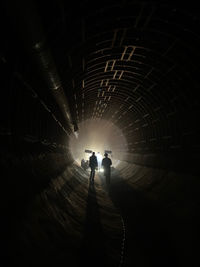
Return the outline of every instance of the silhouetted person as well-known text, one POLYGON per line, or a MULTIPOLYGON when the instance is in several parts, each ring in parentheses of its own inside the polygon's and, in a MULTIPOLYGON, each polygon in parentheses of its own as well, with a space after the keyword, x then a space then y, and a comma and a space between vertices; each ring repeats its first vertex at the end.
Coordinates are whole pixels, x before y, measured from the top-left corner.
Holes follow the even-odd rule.
POLYGON ((83 158, 81 161, 81 166, 84 170, 85 161, 83 158))
POLYGON ((87 170, 89 167, 89 161, 87 159, 85 162, 85 169, 87 170))
POLYGON ((90 177, 90 181, 94 182, 95 170, 96 169, 98 165, 97 158, 95 155, 95 152, 93 152, 91 157, 89 159, 89 166, 91 169, 90 177))
POLYGON ((107 188, 110 184, 110 177, 111 171, 110 167, 112 164, 112 162, 110 158, 108 158, 108 154, 106 153, 104 154, 105 158, 103 158, 102 163, 102 165, 104 169, 104 174, 106 178, 106 182, 107 188))

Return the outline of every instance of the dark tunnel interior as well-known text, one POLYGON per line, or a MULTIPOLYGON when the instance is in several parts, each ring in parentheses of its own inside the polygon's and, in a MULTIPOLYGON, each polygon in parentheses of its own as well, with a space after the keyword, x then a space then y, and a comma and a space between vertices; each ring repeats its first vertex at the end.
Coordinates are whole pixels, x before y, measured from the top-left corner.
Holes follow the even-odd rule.
POLYGON ((1 249, 0 266, 47 266, 58 267, 102 266, 111 267, 200 266, 199 254, 200 228, 200 201, 199 158, 200 146, 198 128, 199 118, 200 62, 200 16, 197 2, 166 1, 106 0, 99 1, 83 0, 66 1, 62 0, 48 1, 31 0, 14 1, 8 0, 0 3, 0 25, 1 33, 0 52, 1 120, 0 124, 1 208, 1 249), (113 162, 110 187, 106 186, 105 178, 102 172, 96 172, 94 184, 89 181, 89 170, 84 170, 80 165, 81 158, 90 156, 85 154, 86 149, 102 153, 106 150, 112 150, 109 156, 113 162))

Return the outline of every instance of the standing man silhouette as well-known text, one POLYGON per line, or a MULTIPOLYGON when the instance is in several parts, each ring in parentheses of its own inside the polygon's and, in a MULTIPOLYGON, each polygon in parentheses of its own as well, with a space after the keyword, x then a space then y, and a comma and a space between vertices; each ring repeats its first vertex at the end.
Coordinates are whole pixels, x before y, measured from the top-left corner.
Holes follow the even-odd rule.
POLYGON ((95 152, 93 152, 89 159, 89 167, 91 168, 90 179, 91 182, 94 182, 95 170, 96 169, 98 165, 97 158, 95 155, 95 152))
POLYGON ((111 172, 110 167, 112 164, 112 162, 110 158, 108 158, 108 154, 106 153, 104 154, 105 158, 103 158, 102 163, 102 165, 104 169, 104 174, 106 178, 106 184, 108 188, 110 184, 110 176, 111 172))

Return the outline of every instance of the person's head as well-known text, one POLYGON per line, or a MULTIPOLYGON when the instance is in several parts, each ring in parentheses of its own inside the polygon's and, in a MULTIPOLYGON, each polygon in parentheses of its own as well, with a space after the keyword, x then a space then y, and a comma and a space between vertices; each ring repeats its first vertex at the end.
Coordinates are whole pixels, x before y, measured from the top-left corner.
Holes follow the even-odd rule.
POLYGON ((93 152, 92 154, 94 157, 95 153, 95 152, 93 152))
POLYGON ((103 155, 106 157, 108 157, 108 154, 106 153, 103 155))

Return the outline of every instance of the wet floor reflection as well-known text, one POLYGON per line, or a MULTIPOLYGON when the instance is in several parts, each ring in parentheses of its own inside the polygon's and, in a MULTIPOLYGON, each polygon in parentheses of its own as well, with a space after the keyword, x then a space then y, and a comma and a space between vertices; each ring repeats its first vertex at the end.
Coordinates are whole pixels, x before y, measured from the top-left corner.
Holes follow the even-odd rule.
POLYGON ((90 182, 89 186, 87 203, 86 218, 84 233, 84 237, 81 248, 80 249, 80 256, 79 263, 80 261, 80 266, 107 266, 107 257, 105 249, 105 240, 101 224, 99 208, 97 200, 96 195, 95 185, 91 182, 90 182))

